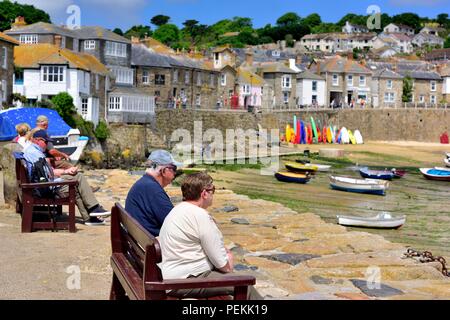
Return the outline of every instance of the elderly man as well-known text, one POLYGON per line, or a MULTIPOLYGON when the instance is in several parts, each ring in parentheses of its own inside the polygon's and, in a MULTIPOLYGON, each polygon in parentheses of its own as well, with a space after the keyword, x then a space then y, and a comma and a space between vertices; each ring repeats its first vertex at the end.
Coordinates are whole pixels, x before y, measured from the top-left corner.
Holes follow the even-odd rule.
MULTIPOLYGON (((104 225, 105 223, 101 217, 105 217, 110 215, 110 212, 104 209, 99 203, 93 193, 85 177, 79 172, 77 167, 72 167, 67 169, 62 169, 50 168, 49 176, 62 179, 64 181, 78 181, 78 185, 76 188, 76 204, 83 219, 85 225, 91 226, 104 225)), ((32 144, 24 150, 23 156, 27 163, 30 176, 32 176, 34 164, 47 158, 44 153, 49 142, 53 142, 48 136, 45 130, 39 130, 33 133, 31 140, 32 144)), ((58 190, 65 195, 68 191, 67 185, 58 190)))
POLYGON ((162 150, 156 150, 151 153, 148 159, 147 164, 148 168, 142 178, 135 183, 128 193, 126 201, 126 211, 130 213, 143 227, 153 235, 157 237, 166 216, 173 208, 170 198, 164 190, 165 187, 172 183, 176 176, 177 167, 180 167, 182 164, 176 161, 168 151, 162 150))
MULTIPOLYGON (((233 257, 231 252, 224 246, 223 237, 213 218, 206 209, 212 205, 215 191, 213 180, 207 173, 202 172, 187 176, 181 186, 184 202, 177 205, 167 216, 161 229, 159 242, 161 246, 162 260, 160 267, 164 279, 205 278, 220 278, 224 274, 233 272, 233 257)), ((167 294, 180 298, 206 298, 221 295, 233 295, 234 288, 209 288, 172 290, 167 294)), ((250 286, 248 299, 253 300, 261 300, 262 298, 254 288, 250 286)))
MULTIPOLYGON (((54 162, 53 164, 55 168, 62 169, 68 169, 74 166, 69 162, 70 159, 68 155, 54 148, 53 143, 49 141, 46 152, 54 162)), ((45 116, 41 115, 36 118, 36 128, 33 130, 37 130, 39 129, 44 130, 48 135, 47 131, 49 126, 49 119, 45 116)))

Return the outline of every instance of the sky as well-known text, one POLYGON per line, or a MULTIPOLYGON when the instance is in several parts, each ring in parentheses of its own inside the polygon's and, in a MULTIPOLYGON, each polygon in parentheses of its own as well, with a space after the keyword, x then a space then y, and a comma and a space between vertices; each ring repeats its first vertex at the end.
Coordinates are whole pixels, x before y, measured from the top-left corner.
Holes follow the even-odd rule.
POLYGON ((295 12, 303 18, 312 13, 319 13, 325 22, 336 22, 347 13, 366 14, 369 6, 374 5, 378 6, 382 13, 393 15, 405 12, 413 12, 422 16, 435 17, 440 13, 450 13, 450 0, 336 0, 332 1, 318 0, 55 0, 14 0, 18 2, 32 4, 46 11, 50 14, 53 23, 65 25, 70 14, 66 13, 68 6, 75 4, 80 8, 81 18, 81 25, 99 25, 111 29, 118 27, 125 31, 134 25, 150 25, 150 19, 157 14, 163 14, 171 17, 170 22, 182 27, 184 20, 193 19, 209 25, 223 19, 228 19, 238 16, 252 18, 254 27, 262 27, 269 23, 274 24, 278 18, 287 12, 295 12))

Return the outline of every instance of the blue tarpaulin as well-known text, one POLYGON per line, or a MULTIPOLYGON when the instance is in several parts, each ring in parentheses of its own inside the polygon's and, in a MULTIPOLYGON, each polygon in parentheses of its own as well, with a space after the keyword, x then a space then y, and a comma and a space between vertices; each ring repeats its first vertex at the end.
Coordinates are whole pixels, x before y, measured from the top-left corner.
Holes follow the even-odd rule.
POLYGON ((53 110, 44 108, 14 108, 2 111, 0 111, 0 141, 9 141, 17 136, 15 126, 20 123, 28 123, 32 129, 36 126, 36 120, 38 116, 43 115, 49 119, 49 125, 48 132, 50 136, 66 136, 71 128, 67 125, 57 112, 53 110))

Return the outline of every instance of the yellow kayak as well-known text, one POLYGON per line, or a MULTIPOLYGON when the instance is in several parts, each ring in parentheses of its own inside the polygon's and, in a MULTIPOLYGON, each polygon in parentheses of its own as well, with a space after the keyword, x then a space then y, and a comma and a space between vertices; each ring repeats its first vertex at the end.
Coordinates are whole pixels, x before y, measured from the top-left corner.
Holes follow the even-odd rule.
POLYGON ((351 130, 348 130, 349 139, 351 144, 356 144, 356 140, 351 130))
POLYGON ((313 165, 308 164, 304 164, 293 162, 285 162, 285 166, 288 170, 292 172, 299 173, 309 172, 314 173, 318 171, 318 167, 313 165))

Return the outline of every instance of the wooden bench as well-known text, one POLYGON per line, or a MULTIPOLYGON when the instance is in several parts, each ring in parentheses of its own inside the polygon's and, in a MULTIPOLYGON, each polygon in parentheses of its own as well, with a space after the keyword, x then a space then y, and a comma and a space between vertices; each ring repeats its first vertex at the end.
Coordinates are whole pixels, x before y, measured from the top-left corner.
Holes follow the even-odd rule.
POLYGON ((78 181, 51 182, 47 183, 29 183, 28 172, 25 161, 21 158, 19 153, 15 153, 14 156, 16 161, 15 166, 17 183, 16 212, 22 214, 22 222, 21 229, 22 233, 29 233, 36 230, 47 230, 51 229, 53 231, 68 229, 70 233, 76 232, 75 221, 76 189, 78 181), (56 187, 68 186, 68 196, 64 198, 50 199, 37 197, 33 195, 33 190, 48 187, 56 187), (46 210, 48 215, 49 221, 34 221, 33 218, 42 209, 46 210), (67 205, 69 209, 68 217, 68 221, 56 221, 56 217, 62 215, 62 206, 67 205))
MULTIPOLYGON (((223 287, 234 287, 234 300, 247 300, 248 286, 254 285, 256 281, 253 276, 231 275, 215 279, 215 278, 163 280, 161 271, 157 264, 162 261, 160 246, 158 240, 147 231, 132 217, 128 214, 120 204, 116 203, 112 209, 111 224, 111 235, 112 249, 111 264, 113 271, 113 278, 110 299, 115 300, 129 299, 136 300, 174 300, 178 299, 166 294, 166 290, 223 287)), ((219 296, 210 298, 212 300, 228 300, 230 296, 219 296)))

